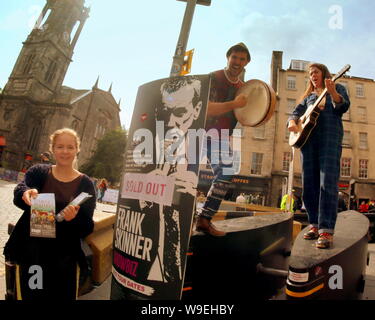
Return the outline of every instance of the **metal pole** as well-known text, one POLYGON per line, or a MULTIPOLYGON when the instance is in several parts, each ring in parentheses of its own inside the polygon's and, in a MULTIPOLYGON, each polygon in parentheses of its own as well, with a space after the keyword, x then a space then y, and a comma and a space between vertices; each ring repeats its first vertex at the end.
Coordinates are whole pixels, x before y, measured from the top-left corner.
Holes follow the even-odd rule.
POLYGON ((187 0, 187 3, 179 37, 176 48, 175 54, 173 58, 172 69, 171 67, 170 77, 179 76, 182 67, 184 62, 184 56, 186 49, 187 43, 189 36, 191 26, 195 8, 197 0, 187 0))
POLYGON ((292 147, 292 158, 289 165, 288 185, 288 191, 289 198, 286 204, 286 208, 288 212, 292 212, 293 194, 292 189, 293 191, 293 186, 294 168, 294 161, 295 149, 296 148, 292 147))

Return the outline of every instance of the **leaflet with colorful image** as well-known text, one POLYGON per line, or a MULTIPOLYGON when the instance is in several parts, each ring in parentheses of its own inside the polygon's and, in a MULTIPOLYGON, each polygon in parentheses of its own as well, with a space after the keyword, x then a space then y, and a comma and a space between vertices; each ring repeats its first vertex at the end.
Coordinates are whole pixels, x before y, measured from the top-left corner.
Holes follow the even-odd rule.
POLYGON ((31 200, 30 230, 30 237, 52 238, 56 238, 55 210, 55 195, 52 193, 41 193, 43 194, 38 194, 37 198, 31 200))

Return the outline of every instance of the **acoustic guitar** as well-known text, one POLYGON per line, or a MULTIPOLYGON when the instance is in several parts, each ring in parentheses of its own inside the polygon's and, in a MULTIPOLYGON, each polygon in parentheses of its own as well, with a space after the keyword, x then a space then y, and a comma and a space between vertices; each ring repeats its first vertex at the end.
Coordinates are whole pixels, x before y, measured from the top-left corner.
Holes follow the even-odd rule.
MULTIPOLYGON (((300 118, 297 123, 298 128, 298 132, 290 132, 289 141, 289 145, 295 148, 301 148, 305 144, 314 128, 316 125, 318 118, 320 114, 321 110, 319 106, 322 101, 325 97, 327 93, 327 88, 325 88, 320 95, 316 101, 308 107, 306 111, 300 118)), ((343 76, 351 67, 349 64, 343 67, 333 78, 332 76, 332 81, 335 81, 343 76)))

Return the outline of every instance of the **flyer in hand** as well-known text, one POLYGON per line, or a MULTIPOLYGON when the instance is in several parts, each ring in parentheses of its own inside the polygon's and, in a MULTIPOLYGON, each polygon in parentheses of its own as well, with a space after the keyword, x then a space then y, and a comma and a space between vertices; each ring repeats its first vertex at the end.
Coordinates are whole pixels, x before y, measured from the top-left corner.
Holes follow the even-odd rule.
MULTIPOLYGON (((70 205, 77 206, 81 205, 83 203, 87 200, 93 196, 85 192, 81 192, 77 197, 70 202, 68 206, 70 205)), ((59 223, 60 222, 64 220, 64 211, 66 207, 64 209, 57 214, 56 219, 59 223)))
POLYGON ((38 194, 37 198, 31 200, 30 230, 30 237, 52 238, 56 238, 55 212, 55 195, 52 193, 41 193, 43 194, 38 194))
POLYGON ((77 206, 80 205, 93 196, 85 192, 81 192, 75 199, 73 199, 69 205, 77 206))

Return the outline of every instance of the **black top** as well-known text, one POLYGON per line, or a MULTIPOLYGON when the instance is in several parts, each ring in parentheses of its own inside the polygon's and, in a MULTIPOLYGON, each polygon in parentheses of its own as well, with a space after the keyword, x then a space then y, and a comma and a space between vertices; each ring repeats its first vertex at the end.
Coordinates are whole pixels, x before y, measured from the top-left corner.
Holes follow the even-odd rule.
POLYGON ((83 176, 82 174, 73 180, 68 182, 64 182, 59 180, 54 177, 50 169, 47 178, 41 191, 43 193, 54 193, 55 197, 55 201, 57 209, 56 213, 60 212, 64 208, 78 195, 77 191, 80 184, 83 176))
MULTIPOLYGON (((30 237, 30 207, 22 199, 23 194, 26 190, 34 188, 41 193, 47 180, 51 165, 38 164, 32 167, 26 172, 24 180, 15 187, 14 194, 14 204, 25 211, 18 221, 4 249, 4 254, 7 260, 13 261, 19 263, 42 263, 47 259, 52 259, 54 254, 61 255, 70 255, 79 258, 82 254, 80 243, 80 239, 84 238, 93 231, 94 225, 92 218, 96 204, 96 200, 94 186, 89 177, 85 175, 79 176, 80 182, 75 192, 74 197, 82 192, 86 192, 94 196, 81 205, 76 217, 70 221, 56 222, 56 239, 30 237)), ((70 200, 56 203, 56 213, 63 209, 69 202, 70 200)))

